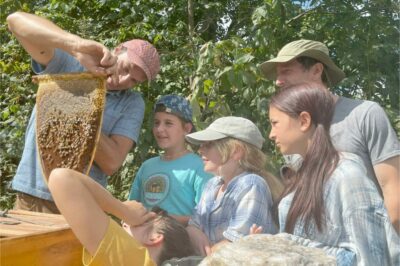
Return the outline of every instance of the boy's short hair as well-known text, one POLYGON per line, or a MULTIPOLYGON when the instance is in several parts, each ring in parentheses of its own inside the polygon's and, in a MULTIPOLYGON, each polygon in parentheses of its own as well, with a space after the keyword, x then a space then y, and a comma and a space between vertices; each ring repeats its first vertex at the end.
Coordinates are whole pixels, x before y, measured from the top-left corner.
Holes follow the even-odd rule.
POLYGON ((175 258, 181 258, 195 255, 195 252, 185 227, 176 220, 170 216, 168 216, 167 212, 160 208, 155 207, 151 210, 162 216, 159 222, 156 227, 157 233, 163 234, 164 239, 163 242, 163 247, 160 253, 158 261, 159 266, 163 262, 170 259, 175 258))

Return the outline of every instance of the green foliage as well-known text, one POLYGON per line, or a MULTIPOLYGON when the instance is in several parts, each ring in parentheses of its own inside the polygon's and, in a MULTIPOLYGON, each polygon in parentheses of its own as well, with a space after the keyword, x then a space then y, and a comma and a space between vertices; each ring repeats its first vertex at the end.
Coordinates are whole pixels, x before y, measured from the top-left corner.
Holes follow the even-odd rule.
MULTIPOLYGON (((159 77, 149 87, 146 83, 136 89, 142 92, 146 102, 146 113, 139 144, 129 155, 120 171, 109 179, 109 190, 119 198, 125 199, 137 169, 144 160, 158 153, 151 131, 152 105, 160 94, 176 93, 189 97, 194 108, 196 128, 201 129, 218 117, 226 115, 244 116, 256 122, 267 139, 269 129, 267 106, 268 99, 275 89, 272 82, 265 79, 258 70, 258 64, 274 56, 285 43, 301 38, 318 40, 327 44, 335 61, 346 73, 347 79, 334 89, 337 94, 377 101, 386 109, 398 133, 400 132, 399 104, 399 45, 398 16, 399 8, 395 1, 384 0, 358 1, 311 0, 305 1, 277 0, 252 0, 194 1, 194 32, 188 32, 188 3, 175 0, 151 0, 127 1, 105 0, 58 0, 16 1, 6 0, 0 3, 1 15, 0 33, 2 45, 0 63, 1 77, 0 92, 0 164, 1 186, 0 208, 10 207, 12 203, 12 192, 7 189, 16 169, 23 149, 24 133, 35 99, 35 86, 31 84, 30 58, 16 40, 7 32, 6 15, 18 10, 34 13, 48 18, 64 29, 86 38, 98 40, 110 48, 127 39, 142 38, 154 43, 161 53, 162 65, 159 77)), ((280 159, 271 142, 267 141, 263 149, 271 158, 269 168, 275 173, 280 159)))
POLYGON ((14 175, 22 153, 25 129, 35 100, 35 90, 30 83, 31 78, 29 57, 21 48, 19 43, 13 38, 9 34, 6 27, 4 14, 18 9, 23 10, 29 10, 29 6, 13 1, 5 1, 0 5, 1 15, 0 33, 1 43, 1 50, 0 71, 1 75, 0 92, 0 173, 1 180, 0 195, 0 208, 10 208, 12 205, 13 194, 8 191, 9 182, 14 175))

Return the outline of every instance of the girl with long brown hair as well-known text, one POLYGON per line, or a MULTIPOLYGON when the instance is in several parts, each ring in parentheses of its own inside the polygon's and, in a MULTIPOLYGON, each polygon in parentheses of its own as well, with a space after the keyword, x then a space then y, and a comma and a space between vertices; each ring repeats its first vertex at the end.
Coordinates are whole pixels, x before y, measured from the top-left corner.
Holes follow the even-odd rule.
POLYGON ((382 199, 373 182, 366 177, 366 170, 361 160, 354 154, 338 152, 333 146, 329 134, 329 129, 334 109, 335 98, 329 91, 312 84, 301 84, 281 90, 271 98, 269 111, 271 126, 270 138, 274 141, 283 155, 299 154, 300 161, 297 166, 292 168, 286 180, 286 185, 279 204, 279 218, 280 232, 288 233, 287 237, 302 245, 321 248, 328 254, 336 257, 338 265, 400 265, 400 240, 392 227, 382 199))

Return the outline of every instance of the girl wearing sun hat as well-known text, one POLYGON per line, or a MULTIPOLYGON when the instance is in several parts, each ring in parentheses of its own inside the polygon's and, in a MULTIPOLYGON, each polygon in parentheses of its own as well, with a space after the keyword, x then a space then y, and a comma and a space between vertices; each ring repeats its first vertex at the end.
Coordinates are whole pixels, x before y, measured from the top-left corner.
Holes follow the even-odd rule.
POLYGON ((199 152, 204 162, 204 170, 217 176, 208 181, 204 189, 203 195, 190 220, 187 229, 193 243, 201 254, 209 254, 211 250, 216 248, 224 243, 235 241, 248 234, 253 224, 261 226, 261 232, 271 234, 276 233, 277 229, 272 216, 273 198, 281 192, 281 183, 264 170, 265 162, 265 156, 261 150, 264 140, 259 130, 255 124, 246 118, 231 116, 218 118, 208 127, 204 130, 187 135, 186 140, 194 144, 200 145, 199 152))

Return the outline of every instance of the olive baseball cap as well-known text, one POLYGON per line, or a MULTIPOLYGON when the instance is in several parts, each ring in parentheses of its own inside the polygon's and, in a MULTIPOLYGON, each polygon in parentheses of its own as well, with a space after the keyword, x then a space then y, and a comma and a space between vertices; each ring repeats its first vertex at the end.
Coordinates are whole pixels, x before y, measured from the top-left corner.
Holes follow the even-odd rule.
POLYGON ((256 125, 251 121, 245 118, 241 117, 231 116, 226 117, 222 117, 217 119, 209 125, 206 129, 193 133, 186 135, 186 140, 190 143, 194 144, 199 145, 204 142, 213 141, 229 137, 234 138, 253 145, 261 150, 264 140, 261 133, 256 125))
POLYGON ((260 66, 262 72, 268 79, 272 80, 276 80, 276 69, 277 63, 285 63, 302 56, 309 57, 319 61, 325 65, 325 71, 330 86, 336 86, 340 81, 344 79, 345 75, 341 69, 337 67, 329 56, 329 51, 326 45, 322 43, 317 41, 307 40, 301 39, 287 44, 279 51, 277 57, 267 61, 263 62, 260 66))

